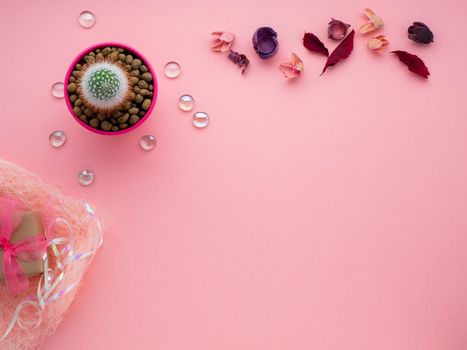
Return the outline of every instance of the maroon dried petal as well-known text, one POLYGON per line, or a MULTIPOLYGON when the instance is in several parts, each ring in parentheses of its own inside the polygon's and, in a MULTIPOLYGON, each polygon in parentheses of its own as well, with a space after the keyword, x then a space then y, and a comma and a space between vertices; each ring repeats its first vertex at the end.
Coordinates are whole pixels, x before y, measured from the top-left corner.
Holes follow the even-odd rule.
POLYGON ((355 32, 353 29, 349 34, 334 50, 328 58, 324 68, 321 75, 328 69, 326 68, 336 65, 340 60, 345 59, 350 55, 353 49, 353 41, 355 32))
POLYGON ((304 47, 308 49, 310 51, 319 53, 323 54, 328 57, 329 55, 329 51, 319 39, 317 36, 311 33, 305 33, 303 39, 303 43, 304 47))
POLYGON ((239 53, 231 50, 228 56, 229 59, 236 64, 241 68, 242 68, 242 74, 244 73, 247 68, 249 64, 249 61, 247 57, 243 54, 239 54, 239 53))
POLYGON ((341 21, 331 18, 331 20, 328 24, 328 37, 332 39, 337 41, 342 39, 346 36, 348 28, 350 27, 350 24, 347 24, 341 21))
POLYGON ((407 65, 408 69, 412 72, 421 76, 427 79, 430 74, 428 69, 422 60, 417 56, 409 53, 405 51, 393 51, 390 53, 392 53, 396 54, 400 61, 407 65))
POLYGON ((413 25, 408 28, 408 38, 416 42, 426 44, 433 42, 434 35, 433 34, 427 25, 421 22, 413 22, 413 25))

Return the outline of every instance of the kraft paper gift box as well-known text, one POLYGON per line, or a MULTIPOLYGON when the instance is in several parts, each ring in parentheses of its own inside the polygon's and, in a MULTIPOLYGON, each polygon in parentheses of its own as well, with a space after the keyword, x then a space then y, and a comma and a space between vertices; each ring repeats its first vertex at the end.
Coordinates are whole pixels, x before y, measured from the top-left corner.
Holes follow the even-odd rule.
MULTIPOLYGON (((44 235, 44 231, 42 221, 39 215, 36 213, 29 211, 28 212, 24 212, 20 223, 10 238, 9 242, 13 244, 25 238, 37 235, 44 235)), ((15 257, 19 263, 25 275, 29 276, 33 276, 38 275, 44 272, 44 267, 43 260, 39 259, 35 261, 23 261, 15 257)), ((4 279, 3 270, 3 249, 0 248, 0 283, 2 283, 4 279)))

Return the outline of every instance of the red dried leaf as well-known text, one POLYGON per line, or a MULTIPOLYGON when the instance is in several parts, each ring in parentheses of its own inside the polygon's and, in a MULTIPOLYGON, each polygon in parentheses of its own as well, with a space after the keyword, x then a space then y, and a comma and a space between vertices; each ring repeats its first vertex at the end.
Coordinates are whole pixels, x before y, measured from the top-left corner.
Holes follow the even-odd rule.
POLYGON ((321 74, 322 75, 326 70, 329 67, 336 65, 340 60, 345 59, 350 55, 353 49, 353 41, 355 32, 353 29, 341 42, 334 50, 328 58, 324 68, 321 74))
POLYGON ((430 74, 428 69, 422 60, 417 56, 409 53, 405 51, 393 51, 390 53, 392 53, 396 54, 400 61, 407 65, 408 69, 412 72, 421 76, 427 79, 430 74))
POLYGON ((310 51, 319 53, 323 54, 328 57, 329 55, 329 51, 319 39, 318 37, 311 33, 305 33, 303 39, 303 43, 304 47, 308 49, 310 51))

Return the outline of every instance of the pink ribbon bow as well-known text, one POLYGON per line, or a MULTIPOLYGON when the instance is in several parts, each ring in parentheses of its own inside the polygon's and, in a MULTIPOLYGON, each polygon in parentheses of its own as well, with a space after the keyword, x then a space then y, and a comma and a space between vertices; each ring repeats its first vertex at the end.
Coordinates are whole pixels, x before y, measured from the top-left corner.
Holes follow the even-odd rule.
POLYGON ((28 288, 29 284, 28 279, 22 269, 18 260, 27 261, 35 261, 41 259, 45 253, 48 245, 48 239, 44 236, 35 235, 21 240, 15 243, 10 242, 11 237, 22 220, 23 207, 18 200, 5 197, 0 197, 0 250, 3 250, 3 273, 7 289, 12 293, 18 293, 23 291, 28 288))

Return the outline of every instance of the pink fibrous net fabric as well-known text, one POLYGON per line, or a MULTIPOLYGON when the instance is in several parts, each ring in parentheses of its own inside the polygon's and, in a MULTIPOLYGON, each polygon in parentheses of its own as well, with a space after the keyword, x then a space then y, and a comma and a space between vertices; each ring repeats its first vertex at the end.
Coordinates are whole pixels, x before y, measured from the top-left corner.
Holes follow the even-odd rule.
POLYGON ((5 196, 21 200, 25 207, 32 211, 53 213, 54 218, 60 218, 60 224, 54 226, 51 239, 57 242, 56 250, 71 247, 78 259, 69 258, 62 261, 51 252, 49 262, 50 276, 49 281, 58 283, 40 298, 45 297, 41 304, 38 299, 38 290, 39 283, 43 283, 44 275, 29 278, 29 289, 18 295, 13 295, 7 291, 4 283, 0 282, 0 349, 24 350, 29 349, 37 349, 46 337, 55 331, 74 298, 82 277, 93 257, 95 251, 100 245, 102 241, 102 230, 100 224, 90 206, 81 200, 64 193, 56 187, 46 182, 39 177, 11 163, 0 160, 0 197, 5 196), (18 315, 18 320, 8 332, 11 321, 20 304, 24 304, 18 315), (60 263, 61 269, 56 268, 60 263))

